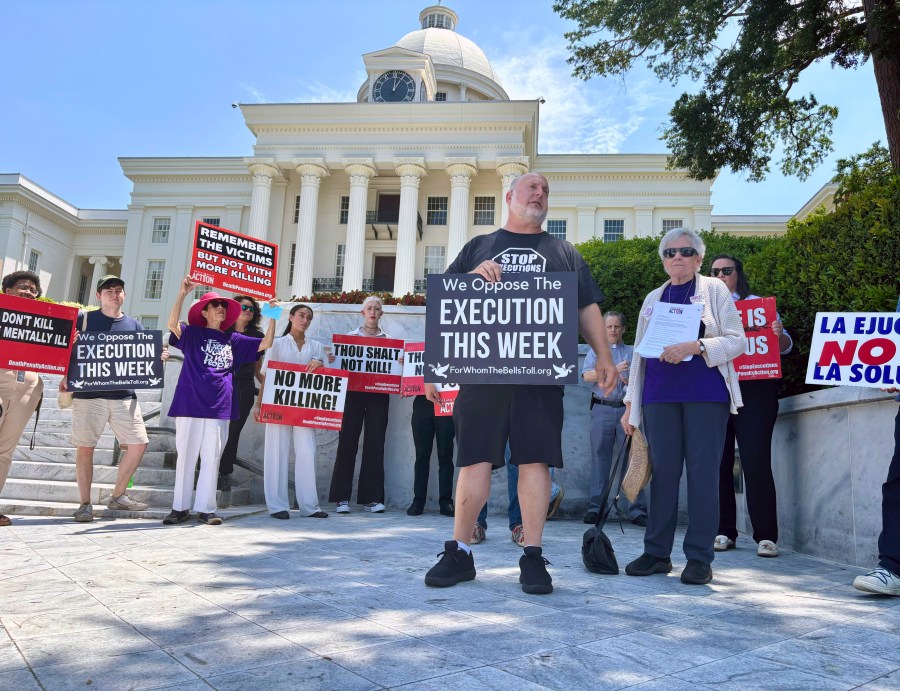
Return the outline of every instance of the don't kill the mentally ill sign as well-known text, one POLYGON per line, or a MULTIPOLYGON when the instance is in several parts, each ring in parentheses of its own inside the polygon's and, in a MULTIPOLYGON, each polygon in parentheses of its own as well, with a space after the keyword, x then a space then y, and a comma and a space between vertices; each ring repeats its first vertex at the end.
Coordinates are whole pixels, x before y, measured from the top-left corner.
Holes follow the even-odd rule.
POLYGON ((846 385, 876 388, 896 388, 900 379, 900 313, 817 313, 811 346, 805 383, 836 386, 846 385))
POLYGON ((427 277, 426 347, 424 376, 426 382, 546 384, 557 385, 578 383, 577 337, 578 329, 577 276, 573 273, 535 273, 490 283, 477 274, 432 274, 427 277))

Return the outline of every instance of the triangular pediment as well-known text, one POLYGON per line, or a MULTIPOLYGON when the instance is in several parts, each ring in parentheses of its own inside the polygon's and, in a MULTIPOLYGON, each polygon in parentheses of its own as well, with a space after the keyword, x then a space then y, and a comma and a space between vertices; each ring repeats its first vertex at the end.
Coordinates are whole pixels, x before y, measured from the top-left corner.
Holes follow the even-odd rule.
POLYGON ((363 58, 367 62, 372 59, 380 60, 387 58, 406 57, 404 58, 417 57, 427 57, 430 61, 430 57, 423 53, 404 48, 397 46, 391 46, 391 47, 377 51, 363 54, 363 58))

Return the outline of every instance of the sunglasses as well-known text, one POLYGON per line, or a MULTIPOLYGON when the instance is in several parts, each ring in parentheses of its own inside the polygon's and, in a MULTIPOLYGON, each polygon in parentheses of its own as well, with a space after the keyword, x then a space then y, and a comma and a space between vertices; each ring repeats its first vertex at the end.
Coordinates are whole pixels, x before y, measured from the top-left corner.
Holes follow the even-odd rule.
POLYGON ((679 254, 683 257, 692 257, 698 254, 697 250, 691 247, 682 247, 678 248, 668 248, 663 250, 663 256, 666 258, 672 258, 679 254))
POLYGON ((246 305, 242 304, 240 309, 244 312, 253 311, 254 309, 252 305, 246 305))
POLYGON ((728 276, 732 275, 736 267, 731 266, 733 267, 713 268, 711 270, 712 276, 717 277, 721 274, 728 276))
POLYGON ((227 310, 227 302, 220 300, 213 300, 208 303, 208 305, 213 307, 220 308, 226 308, 227 310))

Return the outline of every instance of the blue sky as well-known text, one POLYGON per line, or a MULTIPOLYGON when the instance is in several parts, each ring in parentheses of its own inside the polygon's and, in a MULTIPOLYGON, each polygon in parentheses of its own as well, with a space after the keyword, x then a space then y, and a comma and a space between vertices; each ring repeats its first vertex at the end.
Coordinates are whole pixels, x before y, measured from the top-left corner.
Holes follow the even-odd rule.
MULTIPOLYGON (((251 156, 253 138, 231 102, 352 101, 365 76, 361 54, 388 47, 418 26, 418 13, 428 3, 413 0, 361 1, 194 0, 139 2, 115 0, 33 0, 4 6, 4 72, 0 113, 0 172, 20 172, 80 208, 125 208, 131 187, 118 166, 117 156, 251 156)), ((580 81, 570 76, 563 34, 571 26, 552 12, 550 0, 452 0, 446 3, 460 15, 458 31, 479 45, 494 65, 512 98, 546 98, 541 110, 540 153, 663 153, 658 136, 671 104, 681 90, 661 83, 644 70, 634 71, 623 84, 613 80, 580 81)), ((744 176, 723 172, 712 189, 716 214, 786 214, 796 212, 833 174, 835 158, 858 153, 885 136, 871 63, 851 72, 830 69, 827 63, 812 68, 800 84, 801 90, 841 109, 834 133, 836 152, 804 183, 772 172, 764 183, 746 183, 744 176)))

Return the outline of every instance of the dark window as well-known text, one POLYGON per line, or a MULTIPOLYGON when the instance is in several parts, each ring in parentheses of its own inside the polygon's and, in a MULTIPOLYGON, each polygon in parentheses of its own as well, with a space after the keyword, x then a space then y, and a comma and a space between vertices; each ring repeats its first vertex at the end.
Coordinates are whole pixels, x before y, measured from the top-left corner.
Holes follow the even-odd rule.
POLYGON ((339 224, 347 224, 349 215, 349 196, 341 196, 340 200, 339 217, 339 224))
POLYGON ((495 197, 484 197, 476 196, 474 200, 474 225, 494 225, 495 201, 495 197))
POLYGON ((447 225, 448 205, 448 197, 427 197, 427 218, 426 223, 429 225, 447 225))

